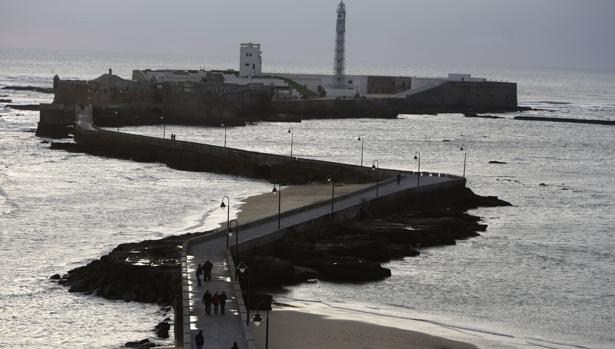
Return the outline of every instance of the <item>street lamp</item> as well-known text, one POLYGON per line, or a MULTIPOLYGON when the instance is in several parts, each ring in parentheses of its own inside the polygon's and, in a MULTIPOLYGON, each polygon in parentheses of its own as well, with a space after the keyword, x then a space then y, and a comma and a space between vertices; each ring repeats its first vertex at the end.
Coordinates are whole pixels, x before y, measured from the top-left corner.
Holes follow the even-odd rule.
POLYGON ((293 155, 293 151, 294 137, 293 129, 291 128, 289 128, 287 132, 291 134, 291 139, 290 152, 290 156, 292 159, 293 155))
POLYGON ((114 111, 116 121, 117 131, 119 133, 120 126, 119 122, 119 118, 118 113, 117 111, 114 111))
POLYGON ((361 167, 363 167, 363 162, 364 146, 364 138, 361 136, 359 136, 357 140, 361 142, 361 167))
POLYGON ((463 174, 463 178, 465 178, 466 170, 467 152, 467 148, 465 144, 462 144, 460 151, 464 151, 464 157, 463 174))
POLYGON ((278 188, 277 189, 275 183, 274 186, 272 190, 272 192, 275 196, 277 193, 278 197, 278 230, 280 230, 281 224, 281 184, 277 184, 278 188))
POLYGON ((417 182, 417 187, 420 186, 420 178, 421 174, 420 169, 421 156, 420 152, 415 152, 414 159, 417 160, 418 160, 418 165, 417 182))
POLYGON ((379 194, 379 167, 378 160, 374 160, 372 166, 372 170, 375 171, 376 171, 376 195, 378 198, 379 194))
POLYGON ((239 224, 238 222, 235 218, 234 220, 230 221, 227 235, 227 239, 233 235, 231 234, 235 233, 235 259, 238 260, 239 254, 238 255, 238 250, 239 244, 238 246, 239 228, 239 224), (231 225, 235 223, 235 228, 236 230, 234 233, 231 225))
POLYGON ((331 182, 331 191, 332 189, 331 196, 331 212, 333 215, 334 211, 334 206, 335 190, 334 192, 335 185, 335 181, 333 177, 329 177, 327 181, 331 182))
POLYGON ((166 137, 166 123, 163 115, 162 117, 161 115, 160 119, 163 123, 163 139, 167 138, 166 137))
POLYGON ((246 321, 246 326, 249 327, 250 315, 249 297, 250 285, 250 280, 247 275, 248 267, 244 262, 240 262, 237 269, 238 269, 241 274, 244 275, 247 280, 246 297, 245 306, 247 314, 246 321))
POLYGON ((226 195, 222 197, 222 201, 221 202, 220 207, 223 208, 227 207, 227 231, 226 246, 227 250, 229 246, 229 239, 230 219, 230 198, 226 195), (225 198, 227 201, 226 206, 224 200, 225 198))
MULTIPOLYGON (((265 345, 265 349, 268 349, 269 335, 269 313, 271 309, 271 305, 269 304, 266 308, 266 332, 265 345)), ((256 308, 257 312, 253 318, 253 322, 256 327, 260 326, 262 322, 262 318, 259 312, 259 309, 262 304, 266 304, 264 302, 260 302, 257 306, 256 308)))
POLYGON ((222 123, 221 126, 222 127, 224 128, 224 146, 226 149, 227 143, 227 130, 225 124, 222 123))

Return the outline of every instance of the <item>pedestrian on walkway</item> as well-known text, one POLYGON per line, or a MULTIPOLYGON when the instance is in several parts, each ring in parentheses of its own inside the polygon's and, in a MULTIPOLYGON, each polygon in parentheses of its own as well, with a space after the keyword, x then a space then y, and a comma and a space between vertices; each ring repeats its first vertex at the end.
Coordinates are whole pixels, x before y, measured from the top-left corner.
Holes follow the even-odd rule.
POLYGON ((203 269, 201 265, 202 264, 198 264, 198 266, 196 270, 196 276, 199 288, 202 284, 201 283, 201 279, 200 277, 202 273, 203 275, 203 269))
POLYGON ((224 315, 225 313, 225 304, 227 299, 227 295, 226 295, 225 291, 222 291, 219 298, 220 298, 220 306, 221 314, 224 315))
POLYGON ((233 349, 239 349, 238 344, 237 346, 237 342, 234 342, 232 347, 230 348, 233 349))
POLYGON ((213 268, 213 264, 208 260, 207 259, 203 265, 204 279, 206 281, 210 281, 211 279, 211 272, 213 268))
POLYGON ((211 310, 212 296, 208 289, 206 291, 203 296, 203 302, 205 306, 205 315, 211 315, 211 310))
POLYGON ((198 334, 195 337, 195 342, 197 349, 202 349, 204 344, 204 339, 203 335, 202 330, 199 330, 198 334))
POLYGON ((212 302, 214 306, 214 314, 217 315, 218 313, 218 308, 220 301, 220 297, 218 293, 219 292, 215 292, 212 298, 212 302))
POLYGON ((399 185, 401 181, 402 177, 401 173, 398 173, 397 176, 397 184, 399 185))

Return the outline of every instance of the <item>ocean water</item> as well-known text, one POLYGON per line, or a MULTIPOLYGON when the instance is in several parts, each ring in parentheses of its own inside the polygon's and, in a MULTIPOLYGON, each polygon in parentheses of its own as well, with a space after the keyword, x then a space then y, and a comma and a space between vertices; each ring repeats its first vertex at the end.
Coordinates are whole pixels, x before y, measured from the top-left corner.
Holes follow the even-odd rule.
MULTIPOLYGON (((612 238, 615 226, 615 128, 609 126, 515 121, 512 113, 501 119, 470 119, 457 115, 403 115, 395 120, 312 120, 299 123, 264 123, 227 129, 227 146, 284 154, 290 151, 289 127, 294 128, 294 155, 357 164, 360 160, 359 134, 365 139, 365 163, 378 159, 381 167, 416 169, 413 153, 420 150, 422 170, 462 174, 464 154, 458 147, 466 145, 468 186, 481 195, 496 195, 514 204, 510 207, 474 209, 471 213, 482 217, 490 228, 479 237, 450 246, 423 250, 420 257, 388 262, 394 276, 381 282, 353 285, 321 282, 290 287, 279 300, 313 305, 313 311, 341 310, 345 317, 451 335, 463 333, 463 338, 486 347, 568 347, 615 348, 612 326, 615 321, 615 243, 612 238), (501 165, 489 164, 492 159, 507 162, 501 165), (437 324, 423 329, 422 323, 437 324)), ((71 347, 115 348, 127 341, 153 336, 151 329, 163 317, 157 306, 111 301, 72 293, 46 280, 53 273, 62 273, 105 254, 118 244, 214 227, 226 218, 218 207, 221 196, 230 195, 235 209, 242 198, 271 189, 269 184, 255 180, 222 175, 176 171, 159 164, 138 163, 49 150, 43 139, 34 136, 38 113, 8 109, 0 105, 0 283, 0 347, 22 348, 71 347)), ((615 120, 615 72, 609 71, 463 67, 463 71, 492 79, 518 82, 520 104, 541 109, 523 114, 615 120)), ((223 68, 236 66, 232 58, 199 62, 198 57, 136 57, 128 55, 0 49, 0 85, 51 85, 51 76, 93 78, 110 68, 128 79, 132 68, 223 68)), ((361 73, 430 76, 461 71, 461 67, 358 67, 350 73, 361 73)), ((167 125, 166 134, 176 133, 178 139, 223 144, 223 129, 167 125)), ((24 91, 0 90, 16 103, 48 102, 52 96, 24 91)), ((306 71, 328 73, 328 67, 280 65, 266 67, 271 71, 306 71)), ((161 126, 125 127, 122 131, 162 136, 161 126)))

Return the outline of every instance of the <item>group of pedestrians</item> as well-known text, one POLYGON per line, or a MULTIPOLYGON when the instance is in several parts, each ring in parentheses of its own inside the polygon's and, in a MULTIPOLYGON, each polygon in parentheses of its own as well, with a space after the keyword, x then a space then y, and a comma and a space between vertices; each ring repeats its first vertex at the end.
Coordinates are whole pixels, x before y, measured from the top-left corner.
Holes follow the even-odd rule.
POLYGON ((214 314, 218 316, 218 309, 220 309, 221 316, 225 314, 225 306, 227 298, 225 291, 219 292, 221 293, 216 292, 212 295, 207 289, 204 294, 202 299, 205 306, 205 315, 211 315, 211 309, 212 303, 214 308, 214 314))
MULTIPOLYGON (((213 304, 214 311, 214 315, 216 315, 220 312, 221 315, 225 315, 225 306, 228 297, 223 289, 221 292, 215 291, 213 296, 207 288, 203 295, 202 300, 205 306, 205 315, 211 316, 211 309, 213 304)), ((214 265, 207 259, 203 264, 199 264, 195 272, 198 286, 202 287, 201 275, 203 280, 204 281, 211 281, 211 273, 214 265)), ((199 330, 198 334, 195 337, 195 344, 198 349, 202 349, 204 344, 203 330, 199 330)), ((230 349, 240 349, 235 341, 230 349)))

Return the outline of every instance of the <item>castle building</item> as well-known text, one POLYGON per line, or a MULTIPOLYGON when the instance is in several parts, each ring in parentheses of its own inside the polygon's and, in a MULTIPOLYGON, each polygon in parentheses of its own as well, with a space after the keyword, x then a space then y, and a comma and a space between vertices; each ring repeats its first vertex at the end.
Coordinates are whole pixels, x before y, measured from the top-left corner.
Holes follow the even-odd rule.
POLYGON ((334 67, 335 87, 340 88, 344 88, 346 84, 345 83, 344 73, 345 71, 345 28, 346 12, 345 5, 342 0, 338 6, 337 11, 336 34, 335 44, 334 61, 334 67))
POLYGON ((258 76, 262 74, 262 60, 261 53, 260 44, 256 44, 251 42, 249 43, 242 43, 240 46, 240 59, 239 76, 244 78, 258 76))

